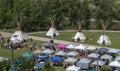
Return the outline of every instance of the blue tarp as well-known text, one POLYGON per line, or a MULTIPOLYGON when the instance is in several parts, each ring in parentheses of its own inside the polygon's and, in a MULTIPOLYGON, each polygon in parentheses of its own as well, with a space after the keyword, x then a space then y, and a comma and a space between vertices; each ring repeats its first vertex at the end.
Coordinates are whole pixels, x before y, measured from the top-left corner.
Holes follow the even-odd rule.
POLYGON ((22 56, 25 57, 32 57, 33 55, 33 53, 29 52, 25 52, 25 54, 24 52, 22 56))
POLYGON ((56 56, 51 59, 54 60, 58 61, 62 60, 62 57, 56 56))

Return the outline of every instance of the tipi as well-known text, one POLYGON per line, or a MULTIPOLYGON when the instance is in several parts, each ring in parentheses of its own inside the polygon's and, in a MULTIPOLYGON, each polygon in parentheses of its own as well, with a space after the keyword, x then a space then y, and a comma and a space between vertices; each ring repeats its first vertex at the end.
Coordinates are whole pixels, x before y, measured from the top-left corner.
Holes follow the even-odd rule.
POLYGON ((50 28, 46 34, 46 36, 48 36, 52 38, 56 36, 59 36, 59 33, 56 29, 54 24, 52 23, 50 28))
POLYGON ((99 43, 99 45, 105 44, 106 45, 110 45, 111 43, 111 41, 108 36, 104 33, 103 33, 98 40, 97 43, 99 43))
POLYGON ((23 33, 22 31, 15 31, 10 39, 12 41, 16 39, 17 40, 22 41, 27 40, 27 39, 23 33))
POLYGON ((84 32, 83 34, 80 26, 79 27, 78 31, 73 38, 75 42, 81 41, 79 42, 85 42, 87 39, 84 34, 84 32))
POLYGON ((10 39, 10 42, 17 43, 23 42, 23 41, 28 39, 26 37, 21 30, 20 22, 17 21, 17 26, 18 24, 17 31, 14 32, 10 39))

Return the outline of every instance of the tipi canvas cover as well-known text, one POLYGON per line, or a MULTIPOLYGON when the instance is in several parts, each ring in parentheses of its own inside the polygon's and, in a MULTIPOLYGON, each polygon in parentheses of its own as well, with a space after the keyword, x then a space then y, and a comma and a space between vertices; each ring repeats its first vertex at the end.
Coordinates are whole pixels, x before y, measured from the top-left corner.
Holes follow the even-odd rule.
POLYGON ((12 41, 12 40, 16 39, 20 41, 27 40, 27 39, 23 33, 22 31, 15 31, 12 36, 10 40, 12 41))
POLYGON ((99 45, 105 44, 106 45, 110 45, 111 43, 111 41, 107 35, 103 33, 100 37, 98 41, 96 42, 100 44, 99 45))
POLYGON ((59 33, 56 29, 53 23, 50 28, 46 34, 46 36, 52 37, 59 36, 59 33))
POLYGON ((85 42, 86 41, 86 37, 85 36, 83 32, 82 34, 82 31, 79 27, 78 31, 73 38, 75 41, 76 42, 80 41, 81 42, 85 42))

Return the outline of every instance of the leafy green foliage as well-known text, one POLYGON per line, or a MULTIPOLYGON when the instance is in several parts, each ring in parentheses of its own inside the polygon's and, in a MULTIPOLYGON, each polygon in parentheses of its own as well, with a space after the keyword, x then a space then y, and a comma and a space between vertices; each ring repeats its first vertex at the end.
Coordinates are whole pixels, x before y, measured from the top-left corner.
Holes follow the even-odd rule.
POLYGON ((47 29, 51 23, 52 20, 56 26, 57 28, 62 29, 66 28, 66 26, 74 28, 75 28, 78 26, 76 25, 79 21, 79 23, 84 29, 89 29, 90 27, 90 20, 91 18, 95 18, 97 22, 97 24, 96 24, 98 28, 101 28, 101 24, 100 26, 101 20, 103 21, 102 24, 104 23, 105 24, 111 23, 111 22, 113 19, 118 20, 120 20, 119 14, 120 14, 119 10, 120 3, 119 5, 118 0, 90 0, 92 1, 84 0, 0 0, 0 27, 1 29, 5 28, 9 29, 19 27, 23 30, 27 30, 32 31, 42 29, 41 27, 43 27, 43 29, 47 29), (91 4, 91 8, 90 6, 91 4), (51 21, 49 20, 51 19, 51 21))
POLYGON ((46 61, 44 67, 43 71, 55 71, 55 68, 52 66, 51 66, 49 61, 46 61))
POLYGON ((105 65, 101 67, 100 70, 101 71, 112 71, 112 68, 108 67, 110 66, 105 65))

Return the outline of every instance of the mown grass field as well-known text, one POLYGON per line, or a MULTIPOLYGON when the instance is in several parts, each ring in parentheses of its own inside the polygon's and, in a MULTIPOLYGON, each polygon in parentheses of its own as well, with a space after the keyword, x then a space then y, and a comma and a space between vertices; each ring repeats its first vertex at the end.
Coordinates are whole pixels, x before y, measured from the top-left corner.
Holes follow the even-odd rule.
MULTIPOLYGON (((101 34, 102 34, 102 32, 84 32, 85 36, 88 38, 87 42, 84 42, 83 44, 90 44, 90 45, 96 45, 99 46, 97 43, 97 41, 101 34)), ((120 33, 119 32, 106 32, 112 42, 112 45, 107 46, 107 47, 116 48, 120 49, 120 45, 119 42, 120 42, 120 33)), ((75 35, 76 32, 60 32, 60 36, 54 38, 54 39, 65 40, 65 41, 71 41, 72 38, 75 35)), ((40 34, 30 34, 34 36, 38 36, 38 37, 47 37, 45 36, 46 33, 40 33, 40 34)), ((102 46, 104 46, 103 44, 102 46)), ((106 46, 105 47, 106 47, 106 46)))
MULTIPOLYGON (((35 48, 41 49, 41 47, 40 47, 43 42, 37 41, 33 41, 31 42, 32 41, 28 41, 26 42, 27 46, 28 47, 24 47, 19 49, 14 49, 14 58, 16 58, 22 56, 23 53, 28 51, 29 52, 34 52, 30 50, 29 45, 33 43, 33 42, 37 43, 36 44, 35 48)), ((9 48, 4 48, 0 47, 0 56, 6 57, 11 59, 12 57, 12 50, 9 48)), ((24 44, 23 43, 23 45, 24 45, 24 44)))

